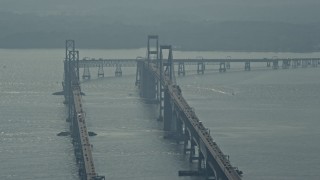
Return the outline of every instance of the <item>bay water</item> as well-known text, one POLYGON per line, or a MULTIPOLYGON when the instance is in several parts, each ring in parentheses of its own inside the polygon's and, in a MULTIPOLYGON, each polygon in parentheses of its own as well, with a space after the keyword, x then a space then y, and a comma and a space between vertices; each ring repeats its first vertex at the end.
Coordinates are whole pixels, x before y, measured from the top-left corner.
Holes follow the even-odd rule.
MULTIPOLYGON (((204 75, 196 75, 196 66, 187 66, 187 75, 182 77, 175 76, 181 88, 183 95, 206 127, 210 129, 211 134, 224 153, 230 155, 231 163, 245 173, 243 179, 249 180, 308 179, 319 180, 320 159, 319 153, 320 101, 320 68, 306 68, 270 70, 266 68, 266 64, 252 64, 252 71, 244 72, 244 64, 231 64, 231 69, 224 73, 219 73, 216 65, 208 65, 204 75)), ((64 49, 36 49, 22 50, 0 49, 0 180, 40 179, 51 180, 66 179, 75 180, 79 179, 70 137, 58 137, 56 134, 62 131, 68 131, 67 112, 62 96, 53 96, 52 92, 62 91, 64 49)), ((90 68, 92 80, 82 82, 81 86, 86 95, 83 100, 88 130, 95 132, 98 136, 90 137, 90 141, 93 145, 93 155, 97 173, 109 179, 160 180, 200 179, 202 178, 178 177, 178 170, 188 170, 196 167, 196 163, 190 164, 182 152, 182 146, 163 138, 162 123, 156 121, 159 106, 153 104, 149 104, 139 97, 139 93, 135 85, 135 68, 123 68, 123 77, 114 77, 115 68, 105 68, 106 78, 97 78, 97 69, 90 68)), ((201 56, 207 58, 263 58, 320 57, 320 53, 277 53, 233 52, 182 52, 176 51, 173 58, 193 58, 201 56)), ((121 50, 85 50, 80 50, 80 57, 105 58, 134 58, 145 55, 145 49, 121 50)))

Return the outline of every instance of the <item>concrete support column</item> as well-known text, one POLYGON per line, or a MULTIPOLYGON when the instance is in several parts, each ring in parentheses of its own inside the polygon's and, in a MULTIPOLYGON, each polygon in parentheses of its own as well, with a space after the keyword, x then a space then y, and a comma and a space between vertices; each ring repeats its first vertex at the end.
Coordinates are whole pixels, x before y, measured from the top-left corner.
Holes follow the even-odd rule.
POLYGON ((172 131, 173 115, 172 106, 170 100, 170 96, 168 91, 165 91, 164 94, 164 131, 170 131, 168 132, 172 131))

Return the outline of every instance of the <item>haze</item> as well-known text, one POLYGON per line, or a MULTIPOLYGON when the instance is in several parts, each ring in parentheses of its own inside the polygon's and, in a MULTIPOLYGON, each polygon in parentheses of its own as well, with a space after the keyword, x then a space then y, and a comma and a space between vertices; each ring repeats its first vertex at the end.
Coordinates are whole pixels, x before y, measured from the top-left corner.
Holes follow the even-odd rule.
POLYGON ((50 48, 63 47, 62 41, 67 38, 73 38, 81 42, 80 47, 91 48, 135 48, 144 46, 146 34, 159 34, 164 42, 173 43, 176 47, 187 50, 217 50, 258 51, 318 51, 320 42, 319 34, 320 30, 320 0, 314 0, 198 0, 94 0, 90 1, 86 0, 0 0, 0 48, 50 48))

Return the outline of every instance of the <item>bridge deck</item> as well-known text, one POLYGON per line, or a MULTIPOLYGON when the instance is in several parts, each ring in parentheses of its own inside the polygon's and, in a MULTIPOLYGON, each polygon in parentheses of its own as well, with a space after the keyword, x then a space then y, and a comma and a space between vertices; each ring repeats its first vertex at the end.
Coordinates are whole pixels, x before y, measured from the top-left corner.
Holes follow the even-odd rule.
POLYGON ((95 171, 91 149, 91 145, 89 141, 88 131, 87 130, 85 120, 85 114, 83 113, 82 106, 80 90, 80 86, 74 86, 73 89, 73 95, 74 99, 75 109, 77 116, 77 120, 78 128, 80 135, 81 146, 84 162, 84 164, 86 172, 87 180, 93 180, 97 175, 95 171))
MULTIPOLYGON (((289 60, 294 61, 299 61, 299 60, 303 61, 307 61, 320 60, 319 58, 284 58, 272 59, 262 58, 264 59, 255 58, 249 59, 251 58, 235 59, 225 59, 219 58, 215 59, 211 58, 205 59, 188 59, 184 58, 186 59, 172 59, 175 64, 181 63, 185 63, 189 65, 193 65, 202 62, 207 63, 211 63, 232 62, 266 62, 281 61, 285 61, 289 60)), ((79 65, 82 69, 85 65, 91 67, 98 67, 102 65, 106 67, 114 67, 118 65, 120 65, 123 67, 134 67, 136 66, 136 62, 144 59, 81 59, 83 60, 79 60, 79 65)), ((156 60, 151 60, 154 61, 156 60)))
MULTIPOLYGON (((171 83, 167 76, 163 76, 162 81, 164 86, 168 88, 171 98, 176 106, 181 110, 187 118, 188 124, 190 124, 193 129, 197 134, 202 142, 203 142, 206 149, 208 149, 208 152, 214 159, 229 180, 241 180, 241 177, 231 165, 229 160, 226 157, 218 146, 213 140, 209 133, 203 125, 199 120, 195 113, 183 97, 179 88, 175 85, 171 83)), ((150 63, 148 68, 153 72, 154 76, 159 79, 160 75, 158 68, 152 63, 150 63)))

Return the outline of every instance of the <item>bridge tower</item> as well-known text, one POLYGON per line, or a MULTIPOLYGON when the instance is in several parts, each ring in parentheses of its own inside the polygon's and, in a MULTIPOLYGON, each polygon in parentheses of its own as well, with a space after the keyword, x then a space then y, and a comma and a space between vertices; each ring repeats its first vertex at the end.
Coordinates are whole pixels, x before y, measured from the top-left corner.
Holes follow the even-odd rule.
POLYGON ((140 95, 144 98, 148 99, 149 100, 156 100, 158 92, 157 88, 158 86, 158 82, 154 76, 151 73, 147 67, 147 66, 151 66, 152 62, 154 64, 157 62, 159 54, 158 51, 159 45, 158 40, 158 36, 156 35, 150 35, 148 36, 147 47, 147 65, 140 57, 138 61, 138 57, 137 59, 137 68, 136 77, 136 81, 135 85, 140 87, 140 95), (155 42, 155 47, 151 47, 151 41, 154 40, 155 42))
POLYGON ((67 40, 66 43, 66 58, 64 62, 64 80, 64 85, 65 103, 68 104, 68 116, 67 121, 70 122, 70 129, 71 135, 74 141, 76 139, 77 129, 75 118, 76 117, 75 112, 76 114, 75 109, 73 101, 73 85, 78 84, 79 84, 79 55, 79 51, 75 51, 75 45, 74 40, 67 40))
POLYGON ((159 91, 160 89, 159 98, 160 111, 159 114, 159 120, 163 120, 164 122, 164 131, 169 131, 169 133, 172 129, 173 121, 173 107, 171 102, 170 101, 170 97, 168 88, 164 87, 165 85, 164 83, 163 85, 164 79, 168 79, 172 84, 173 82, 173 72, 173 61, 172 46, 170 45, 163 45, 161 46, 160 47, 160 58, 158 62, 158 67, 160 67, 160 82, 159 91), (164 51, 168 51, 168 54, 167 59, 164 59, 164 51))
POLYGON ((148 36, 147 53, 147 59, 149 64, 152 60, 153 59, 158 60, 159 58, 159 39, 158 35, 150 35, 148 36), (152 40, 155 41, 154 47, 151 46, 152 40))
MULTIPOLYGON (((159 36, 157 35, 150 35, 148 36, 147 49, 147 56, 148 66, 151 62, 156 63, 159 59, 159 36)), ((160 83, 158 79, 155 78, 154 83, 155 83, 156 93, 156 100, 159 101, 159 95, 160 91, 159 86, 160 88, 160 83)))
POLYGON ((70 85, 70 81, 69 64, 70 66, 69 59, 69 52, 71 51, 75 51, 75 41, 73 40, 66 40, 65 45, 65 51, 64 68, 64 74, 63 83, 62 81, 64 95, 65 99, 64 104, 67 104, 69 99, 70 98, 68 98, 70 94, 69 94, 70 89, 68 88, 72 87, 70 85))

